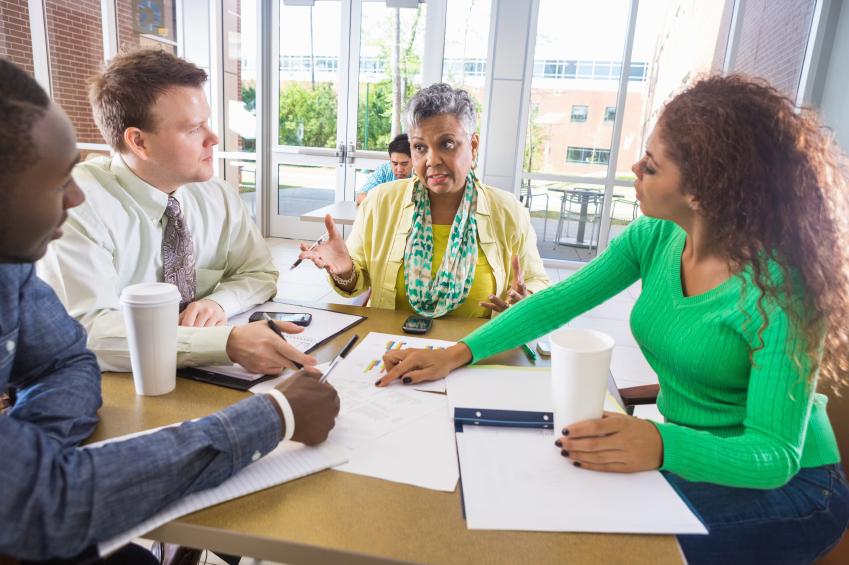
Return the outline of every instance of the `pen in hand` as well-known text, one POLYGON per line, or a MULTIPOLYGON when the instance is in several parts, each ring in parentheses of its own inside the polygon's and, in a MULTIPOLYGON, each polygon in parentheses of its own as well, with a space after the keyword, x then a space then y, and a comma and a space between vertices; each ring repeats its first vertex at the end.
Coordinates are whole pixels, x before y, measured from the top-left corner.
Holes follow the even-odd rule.
MULTIPOLYGON (((306 251, 311 251, 315 249, 318 245, 322 243, 327 236, 327 234, 324 234, 309 247, 306 251)), ((302 259, 298 258, 290 267, 290 271, 291 270, 297 267, 302 263, 302 259)))
MULTIPOLYGON (((283 333, 277 326, 271 318, 266 314, 264 314, 268 327, 284 341, 284 342, 288 343, 288 341, 285 337, 283 333)), ((303 365, 296 361, 292 360, 292 364, 293 363, 297 369, 303 369, 303 365)))
POLYGON ((354 335, 330 364, 327 369, 324 373, 319 380, 320 384, 326 382, 330 372, 332 371, 341 360, 345 358, 352 348, 355 343, 358 339, 358 335, 354 335))

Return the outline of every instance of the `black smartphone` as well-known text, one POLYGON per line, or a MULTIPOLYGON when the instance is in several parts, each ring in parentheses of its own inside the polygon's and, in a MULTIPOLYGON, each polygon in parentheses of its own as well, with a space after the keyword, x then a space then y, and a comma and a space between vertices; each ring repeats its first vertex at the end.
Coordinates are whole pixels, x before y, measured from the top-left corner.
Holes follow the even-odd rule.
POLYGON ((252 322, 258 321, 266 319, 266 315, 276 321, 290 322, 303 327, 309 326, 312 320, 312 315, 308 313, 270 312, 257 311, 252 314, 249 319, 252 322))
POLYGON ((401 329, 406 333, 417 334, 424 334, 428 332, 432 325, 432 319, 425 317, 414 315, 410 315, 405 321, 401 329))

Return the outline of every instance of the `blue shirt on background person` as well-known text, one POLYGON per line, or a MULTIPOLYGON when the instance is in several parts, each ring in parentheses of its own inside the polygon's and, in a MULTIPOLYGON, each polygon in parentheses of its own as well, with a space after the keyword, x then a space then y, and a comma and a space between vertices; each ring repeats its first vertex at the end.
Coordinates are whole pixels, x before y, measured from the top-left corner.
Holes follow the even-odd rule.
POLYGON ((377 186, 384 183, 392 182, 397 180, 393 172, 391 162, 387 161, 374 170, 368 178, 367 181, 360 190, 360 192, 365 193, 377 186))
POLYGON ((366 182, 359 190, 355 203, 360 204, 365 198, 368 192, 379 185, 410 177, 412 173, 412 164, 411 151, 408 136, 405 132, 395 137, 388 146, 389 161, 382 164, 370 174, 366 182))

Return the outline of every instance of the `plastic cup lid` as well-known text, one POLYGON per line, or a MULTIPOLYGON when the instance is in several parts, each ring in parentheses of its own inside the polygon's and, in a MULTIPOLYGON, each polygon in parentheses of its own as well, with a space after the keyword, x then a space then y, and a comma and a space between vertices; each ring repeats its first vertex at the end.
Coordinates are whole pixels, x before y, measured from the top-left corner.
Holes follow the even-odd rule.
POLYGON ((141 306, 156 306, 175 302, 180 303, 181 296, 177 286, 169 283, 164 283, 154 282, 152 283, 142 283, 128 286, 123 289, 120 299, 123 303, 141 306))

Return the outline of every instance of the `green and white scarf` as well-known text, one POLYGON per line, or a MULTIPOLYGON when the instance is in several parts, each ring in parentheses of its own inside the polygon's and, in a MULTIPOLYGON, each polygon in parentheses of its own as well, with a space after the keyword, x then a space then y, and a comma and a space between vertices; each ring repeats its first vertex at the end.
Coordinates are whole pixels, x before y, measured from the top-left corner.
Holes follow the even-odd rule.
POLYGON ((452 224, 446 250, 435 278, 431 277, 433 253, 433 235, 430 199, 427 190, 418 178, 414 182, 413 195, 414 213, 411 231, 408 237, 404 255, 405 281, 406 292, 410 305, 420 315, 428 317, 440 317, 457 308, 469 294, 474 278, 478 253, 477 232, 475 217, 477 194, 476 186, 479 181, 471 170, 467 176, 464 196, 452 224))

